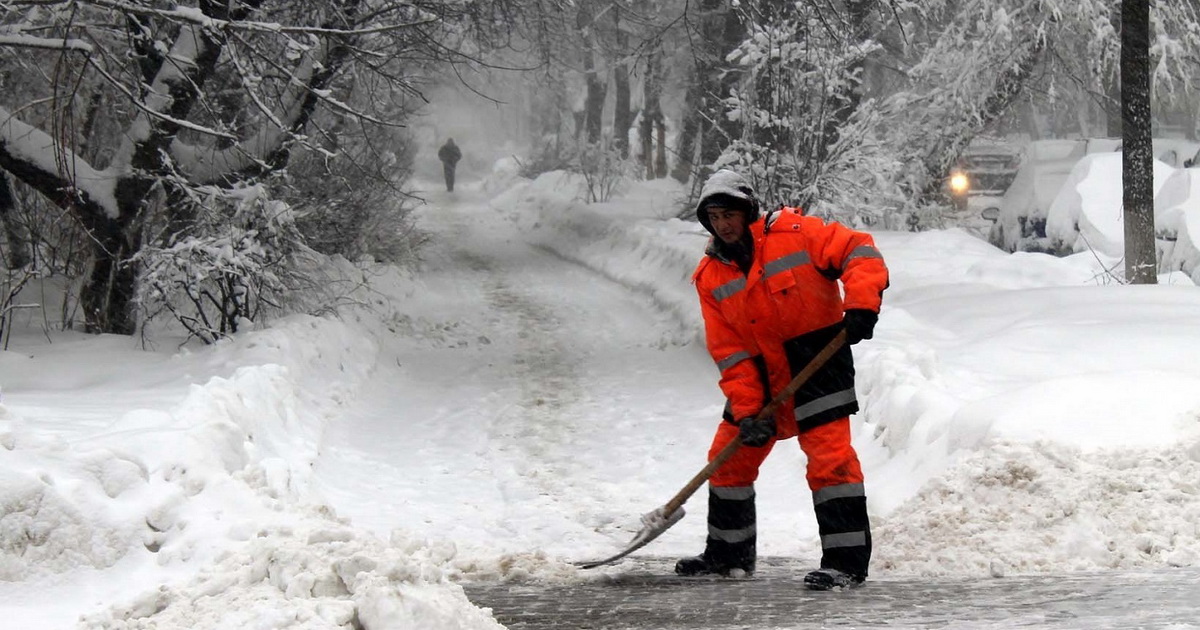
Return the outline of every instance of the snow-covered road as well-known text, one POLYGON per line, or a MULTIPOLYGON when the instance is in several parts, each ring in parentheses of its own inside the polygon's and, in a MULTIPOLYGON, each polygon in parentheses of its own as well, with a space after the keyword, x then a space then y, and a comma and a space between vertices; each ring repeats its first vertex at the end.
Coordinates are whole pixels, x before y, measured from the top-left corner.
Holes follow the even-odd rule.
MULTIPOLYGON (((327 432, 317 468, 318 479, 338 513, 383 535, 396 527, 458 541, 500 541, 506 553, 542 552, 574 557, 605 551, 606 539, 595 532, 634 525, 637 516, 665 501, 692 473, 684 464, 701 464, 720 402, 711 361, 682 323, 642 294, 526 241, 515 223, 485 204, 481 195, 460 190, 453 196, 435 193, 420 220, 434 239, 421 273, 423 314, 383 341, 378 365, 361 396, 327 432), (645 492, 630 494, 629 479, 646 479, 645 492), (648 467, 662 466, 662 475, 645 475, 648 467)), ((613 546, 630 534, 624 530, 613 533, 613 546)))

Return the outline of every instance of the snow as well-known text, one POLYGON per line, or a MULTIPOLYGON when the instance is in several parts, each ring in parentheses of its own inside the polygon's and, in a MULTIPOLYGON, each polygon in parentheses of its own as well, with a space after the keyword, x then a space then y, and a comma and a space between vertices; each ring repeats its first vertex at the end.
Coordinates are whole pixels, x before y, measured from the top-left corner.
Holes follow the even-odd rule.
MULTIPOLYGON (((132 338, 40 331, 41 315, 22 312, 13 342, 0 358, 0 611, 11 628, 499 628, 492 615, 468 602, 460 585, 470 580, 575 583, 621 572, 621 565, 582 572, 568 562, 611 554, 633 537, 641 515, 663 504, 701 467, 722 407, 715 368, 704 350, 691 274, 706 241, 700 226, 672 218, 685 191, 669 181, 630 184, 625 195, 606 203, 583 204, 579 181, 562 172, 522 181, 506 163, 450 195, 430 188, 418 220, 433 236, 421 270, 380 269, 362 307, 339 319, 294 315, 207 347, 161 337, 145 350, 132 338)), ((1005 254, 959 229, 921 233, 875 233, 893 276, 875 338, 854 347, 863 410, 853 420, 856 446, 864 464, 876 546, 873 576, 943 575, 985 579, 1002 574, 1200 567, 1200 291, 1178 272, 1156 287, 1114 285, 1095 255, 1005 254)), ((819 546, 799 449, 785 441, 769 458, 758 483, 760 553, 818 561, 819 546)), ((639 553, 670 555, 699 552, 705 532, 703 500, 693 497, 689 516, 639 553)), ((1076 185, 1081 199, 1103 199, 1090 176, 1076 185)))
MULTIPOLYGON (((1123 256, 1124 236, 1122 175, 1122 152, 1085 155, 1072 169, 1067 179, 1049 206, 1046 230, 1047 236, 1065 243, 1068 251, 1086 251, 1093 249, 1108 257, 1117 258, 1123 256), (1086 185, 1079 185, 1089 179, 1086 185)), ((1165 163, 1156 159, 1153 163, 1154 174, 1153 195, 1158 196, 1165 182, 1175 170, 1165 163)), ((1163 224, 1156 215, 1156 225, 1163 224)))
POLYGON ((1175 170, 1167 178, 1155 199, 1156 230, 1160 237, 1157 242, 1159 249, 1160 268, 1187 273, 1194 282, 1200 283, 1200 168, 1193 167, 1175 170))
MULTIPOLYGON (((1032 163, 1022 168, 1002 202, 1001 216, 989 237, 995 244, 1009 250, 1032 249, 1064 253, 1080 253, 1097 258, 1109 269, 1121 268, 1124 251, 1124 229, 1122 179, 1122 155, 1120 151, 1105 151, 1057 160, 1032 163), (1018 220, 1021 216, 1038 217, 1045 213, 1045 238, 1023 237, 1018 220)), ((1194 142, 1155 140, 1154 181, 1154 208, 1157 256, 1160 272, 1180 272, 1194 283, 1200 282, 1200 249, 1196 239, 1200 237, 1200 179, 1195 168, 1176 168, 1180 156, 1194 153, 1194 142)), ((1053 141, 1048 148, 1059 150, 1071 146, 1081 147, 1084 141, 1053 141)), ((1105 148, 1102 142, 1087 141, 1086 148, 1105 148)), ((1045 151, 1047 142, 1034 145, 1045 151)))
POLYGON ((0 150, 18 161, 30 163, 46 173, 58 173, 60 162, 69 166, 73 176, 72 183, 87 195, 91 201, 101 206, 110 218, 116 218, 118 214, 112 177, 93 168, 69 149, 63 148, 56 153, 55 144, 52 138, 43 131, 20 120, 6 108, 0 107, 0 150))

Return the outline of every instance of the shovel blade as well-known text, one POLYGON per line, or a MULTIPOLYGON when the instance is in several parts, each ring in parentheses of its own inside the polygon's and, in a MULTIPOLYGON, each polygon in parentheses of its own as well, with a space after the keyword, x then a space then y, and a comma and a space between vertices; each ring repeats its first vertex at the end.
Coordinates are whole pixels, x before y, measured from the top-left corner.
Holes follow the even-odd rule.
POLYGON ((623 550, 612 556, 600 560, 584 561, 573 563, 578 567, 588 569, 611 564, 648 544, 680 520, 685 516, 684 508, 680 507, 670 514, 664 514, 665 505, 643 515, 641 519, 643 527, 623 550))

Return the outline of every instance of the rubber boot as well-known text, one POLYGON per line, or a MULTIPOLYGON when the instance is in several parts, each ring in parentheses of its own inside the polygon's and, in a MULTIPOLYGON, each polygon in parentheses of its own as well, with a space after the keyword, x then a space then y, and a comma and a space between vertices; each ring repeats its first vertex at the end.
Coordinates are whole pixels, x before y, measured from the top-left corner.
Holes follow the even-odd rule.
POLYGON ((811 581, 806 577, 806 586, 820 590, 863 582, 867 576, 872 547, 872 542, 863 483, 849 483, 830 486, 813 492, 814 505, 823 551, 820 569, 809 574, 811 581), (846 575, 846 584, 840 584, 843 580, 838 574, 846 575), (819 587, 831 582, 825 589, 819 587))
POLYGON ((675 572, 680 575, 690 576, 701 575, 721 575, 726 576, 739 572, 746 575, 752 575, 756 567, 756 523, 755 496, 753 486, 733 488, 714 488, 710 486, 708 520, 708 534, 705 551, 700 555, 679 560, 675 566, 675 572))
POLYGON ((805 586, 811 590, 823 591, 861 585, 864 580, 860 577, 854 576, 838 570, 829 568, 823 568, 809 572, 804 579, 805 586))

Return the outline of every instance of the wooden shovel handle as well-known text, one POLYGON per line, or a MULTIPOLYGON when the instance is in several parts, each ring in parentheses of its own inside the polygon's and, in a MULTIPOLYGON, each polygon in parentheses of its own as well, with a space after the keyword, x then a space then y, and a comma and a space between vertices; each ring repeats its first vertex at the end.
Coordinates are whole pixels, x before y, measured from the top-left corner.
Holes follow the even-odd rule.
MULTIPOLYGON (((778 395, 755 416, 756 421, 771 417, 778 408, 812 377, 845 343, 847 334, 843 329, 798 373, 778 395)), ((718 468, 734 455, 741 445, 740 439, 733 439, 719 453, 671 499, 662 507, 662 516, 667 517, 684 504, 702 484, 706 482, 718 468)))

